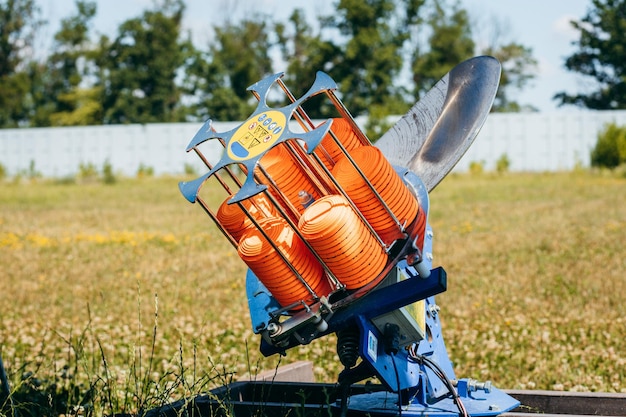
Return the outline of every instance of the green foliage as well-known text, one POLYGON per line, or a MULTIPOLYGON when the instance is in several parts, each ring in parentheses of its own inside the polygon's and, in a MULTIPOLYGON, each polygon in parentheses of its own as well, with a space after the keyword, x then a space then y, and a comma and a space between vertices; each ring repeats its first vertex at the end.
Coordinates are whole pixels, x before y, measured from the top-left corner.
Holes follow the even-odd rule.
POLYGON ((97 87, 91 88, 77 88, 69 92, 60 94, 58 98, 59 102, 67 104, 68 110, 57 111, 49 115, 50 124, 54 126, 73 126, 96 125, 101 124, 103 111, 102 104, 99 99, 101 95, 101 88, 97 87))
POLYGON ((459 7, 457 2, 450 7, 446 4, 446 0, 436 0, 434 4, 434 9, 428 19, 428 23, 432 30, 429 40, 428 45, 416 48, 412 60, 412 74, 415 85, 415 93, 418 97, 427 91, 446 73, 460 62, 473 56, 475 44, 472 39, 468 13, 459 7))
POLYGON ((124 21, 119 28, 117 37, 110 44, 107 39, 102 40, 102 53, 97 62, 102 71, 107 74, 103 82, 104 123, 149 123, 182 121, 181 117, 177 110, 181 96, 176 81, 177 72, 183 64, 189 43, 181 40, 181 25, 184 8, 183 0, 163 0, 154 4, 154 9, 145 11, 142 16, 124 21))
POLYGON ((117 179, 113 171, 113 167, 109 160, 108 159, 103 163, 102 174, 103 182, 106 184, 113 184, 117 182, 117 179))
POLYGON ((607 125, 598 135, 597 141, 595 146, 591 153, 591 166, 598 167, 615 168, 622 164, 626 164, 626 127, 622 126, 617 126, 614 122, 607 125))
POLYGON ((141 163, 137 171, 137 177, 140 178, 153 177, 154 175, 154 168, 149 166, 147 166, 142 163, 141 163))
POLYGON ((482 52, 488 55, 492 55, 500 61, 502 68, 499 87, 492 107, 492 111, 497 112, 518 112, 522 110, 535 110, 527 106, 523 106, 511 99, 510 94, 511 88, 520 91, 534 78, 538 63, 532 55, 531 49, 515 42, 495 47, 488 48, 482 52))
POLYGON ((484 173, 485 162, 483 161, 471 161, 469 167, 469 172, 473 175, 480 175, 484 173))
POLYGON ((40 11, 36 4, 35 0, 15 0, 0 2, 0 127, 4 128, 28 125, 32 106, 28 103, 32 101, 31 90, 32 83, 29 71, 30 67, 29 62, 32 55, 33 41, 38 29, 42 23, 39 19, 40 11))
POLYGON ((33 180, 41 178, 42 176, 41 172, 36 169, 36 165, 34 160, 29 161, 29 166, 27 170, 23 173, 29 180, 33 180))
POLYGON ((262 15, 252 20, 244 20, 237 24, 230 22, 221 27, 214 27, 216 34, 214 43, 210 45, 207 52, 194 50, 190 52, 186 72, 187 76, 183 90, 193 98, 194 103, 188 106, 188 119, 204 121, 209 118, 216 120, 244 120, 254 110, 257 102, 246 88, 273 71, 272 64, 269 54, 271 47, 269 35, 270 25, 262 15))
POLYGON ((96 181, 99 177, 99 173, 94 163, 88 162, 87 163, 81 162, 78 168, 78 179, 82 182, 91 182, 96 181))
MULTIPOLYGON (((285 82, 289 84, 296 96, 301 96, 314 81, 315 73, 321 69, 326 69, 336 64, 338 57, 342 54, 340 46, 329 40, 324 39, 320 32, 314 33, 312 28, 307 22, 303 11, 297 8, 290 16, 287 24, 278 22, 274 27, 278 40, 278 45, 283 59, 287 64, 287 70, 285 76, 285 82)), ((304 106, 311 118, 318 119, 329 117, 334 114, 333 110, 326 100, 308 100, 304 106)))
POLYGON ((185 175, 192 176, 193 174, 193 176, 197 175, 197 170, 192 164, 186 163, 184 165, 184 171, 185 175))
POLYGON ((93 410, 94 386, 86 386, 77 374, 78 369, 71 369, 65 367, 59 370, 54 380, 40 379, 32 371, 24 372, 12 388, 11 401, 0 405, 0 415, 19 417, 39 416, 48 415, 74 415, 86 412, 90 414, 93 410))
POLYGON ((502 154, 498 159, 496 162, 496 172, 500 174, 508 172, 510 167, 510 161, 509 157, 505 154, 502 154))
POLYGON ((93 183, 101 181, 105 184, 113 184, 117 182, 117 178, 114 172, 113 167, 108 158, 103 164, 101 172, 100 172, 94 163, 90 162, 79 164, 79 170, 77 176, 80 183, 93 183))
POLYGON ((7 171, 5 166, 3 165, 5 164, 0 163, 0 181, 2 181, 6 179, 7 175, 7 171))
POLYGON ((579 39, 575 44, 579 50, 566 59, 565 66, 568 70, 578 73, 595 81, 595 90, 587 93, 571 94, 561 92, 554 96, 562 104, 572 104, 592 109, 626 109, 626 50, 624 46, 626 42, 626 0, 593 0, 586 15, 579 21, 571 21, 572 26, 579 32, 579 39))
MULTIPOLYGON (((185 10, 184 0, 157 0, 139 15, 121 22, 115 36, 95 35, 92 30, 98 4, 92 0, 76 0, 74 11, 61 20, 60 29, 53 35, 51 51, 43 60, 34 60, 32 39, 41 26, 34 0, 14 0, 0 5, 0 127, 85 125, 220 120, 244 120, 258 104, 247 87, 266 76, 286 69, 285 82, 299 98, 312 83, 317 70, 325 71, 338 82, 340 98, 354 116, 369 116, 367 131, 374 139, 387 129, 386 116, 403 114, 419 96, 454 66, 475 53, 468 12, 456 0, 392 0, 338 0, 327 16, 317 16, 317 25, 311 25, 301 9, 296 9, 286 22, 278 22, 263 13, 254 13, 254 19, 216 19, 209 29, 214 35, 204 48, 198 48, 182 30, 181 25, 185 10), (412 74, 412 82, 406 82, 406 74, 412 74)), ((502 62, 505 69, 494 109, 520 110, 503 92, 511 86, 520 88, 529 77, 530 50, 515 44, 491 50, 502 62)), ((313 99, 305 103, 306 112, 315 119, 337 116, 329 100, 313 99)), ((287 99, 281 96, 279 105, 286 104, 287 99)), ((270 101, 279 99, 271 94, 270 101)))
POLYGON ((365 2, 358 0, 339 0, 336 15, 325 18, 324 25, 329 30, 337 31, 343 36, 333 37, 333 43, 338 51, 329 69, 330 75, 338 82, 344 104, 356 116, 366 114, 374 106, 388 106, 393 102, 405 104, 401 110, 406 111, 408 105, 403 98, 407 90, 396 81, 403 67, 402 48, 410 36, 410 32, 418 18, 418 13, 423 1, 413 1, 376 0, 365 2))
POLYGON ((95 2, 83 0, 77 0, 75 14, 62 20, 60 29, 54 36, 53 51, 44 64, 39 66, 40 78, 40 94, 36 96, 35 105, 35 126, 63 126, 99 124, 102 119, 102 109, 98 87, 86 87, 80 86, 92 67, 95 50, 90 41, 90 34, 91 22, 95 16, 97 8, 95 2))

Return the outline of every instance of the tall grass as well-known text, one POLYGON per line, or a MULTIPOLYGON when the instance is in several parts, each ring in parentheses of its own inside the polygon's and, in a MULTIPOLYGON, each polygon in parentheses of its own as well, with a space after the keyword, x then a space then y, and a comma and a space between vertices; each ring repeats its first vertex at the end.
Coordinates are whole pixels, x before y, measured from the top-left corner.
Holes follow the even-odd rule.
MULTIPOLYGON (((147 178, 119 181, 115 184, 56 184, 39 180, 30 183, 0 185, 0 352, 22 412, 42 407, 54 414, 92 414, 135 413, 278 366, 278 357, 262 358, 257 349, 259 340, 250 329, 244 286, 245 267, 232 248, 202 211, 179 196, 176 178, 147 178)), ((450 175, 431 195, 430 221, 435 231, 435 263, 448 270, 448 291, 437 298, 442 308, 443 331, 458 376, 492 380, 500 388, 626 391, 626 309, 622 300, 626 290, 623 245, 626 241, 626 211, 623 207, 626 180, 605 175, 563 174, 450 175)), ((335 382, 340 369, 332 336, 291 351, 282 363, 303 359, 313 360, 318 381, 335 382)))

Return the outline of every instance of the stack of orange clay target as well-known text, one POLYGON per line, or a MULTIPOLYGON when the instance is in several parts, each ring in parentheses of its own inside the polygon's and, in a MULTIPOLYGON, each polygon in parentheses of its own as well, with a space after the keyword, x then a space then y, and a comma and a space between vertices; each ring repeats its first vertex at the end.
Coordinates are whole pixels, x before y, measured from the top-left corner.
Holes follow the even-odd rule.
MULTIPOLYGON (((343 118, 334 118, 330 129, 340 141, 343 147, 349 152, 363 145, 361 141, 351 125, 350 122, 343 118)), ((314 152, 320 159, 325 166, 330 170, 332 169, 336 162, 344 157, 344 153, 332 137, 330 133, 328 133, 314 152)))
POLYGON ((252 222, 241 206, 254 218, 258 220, 268 217, 273 217, 277 214, 275 208, 265 195, 256 195, 239 203, 229 204, 230 196, 221 204, 217 212, 217 219, 231 236, 238 242, 245 231, 250 228, 255 228, 252 222))
MULTIPOLYGON (((420 212, 418 203, 391 165, 377 148, 363 144, 349 121, 339 118, 333 120, 332 131, 350 157, 345 154, 329 133, 314 152, 317 158, 301 154, 297 158, 285 143, 277 145, 265 154, 259 163, 265 172, 257 172, 257 178, 267 178, 268 194, 260 194, 242 201, 240 205, 223 203, 217 215, 217 219, 238 244, 238 254, 270 292, 282 307, 297 310, 303 306, 302 302, 309 304, 341 287, 351 290, 359 289, 379 278, 389 261, 387 247, 395 240, 403 237, 402 229, 414 222, 420 212), (310 179, 311 170, 301 166, 302 155, 310 159, 308 163, 324 165, 344 192, 334 186, 330 191, 320 188, 319 184, 334 184, 327 178, 310 179), (315 200, 305 208, 300 203, 298 195, 303 190, 315 200), (286 200, 296 211, 280 205, 286 200), (288 213, 284 219, 279 213, 288 213), (269 200, 280 206, 276 208, 269 200)), ((312 170, 318 174, 324 170, 312 170)))
POLYGON ((341 195, 329 195, 316 201, 305 210, 299 222, 299 228, 305 238, 311 245, 330 270, 347 289, 357 289, 372 281, 385 267, 387 260, 387 253, 354 210, 346 198, 341 195))
POLYGON ((379 236, 387 244, 401 237, 401 233, 396 221, 384 206, 381 200, 385 203, 400 224, 408 226, 416 217, 419 209, 418 202, 412 195, 395 171, 393 167, 386 159, 378 148, 371 146, 362 146, 350 153, 352 157, 372 186, 373 190, 368 186, 363 178, 350 161, 346 158, 341 159, 332 170, 332 174, 379 236), (374 189, 378 192, 380 199, 376 196, 374 189))
MULTIPOLYGON (((260 162, 261 165, 278 186, 281 195, 300 213, 305 209, 299 203, 298 195, 300 191, 304 191, 309 194, 315 199, 320 197, 310 179, 306 174, 302 166, 299 165, 292 155, 286 144, 279 144, 266 153, 260 162)), ((277 199, 281 198, 275 190, 270 187, 270 191, 277 199)))
POLYGON ((332 290, 321 265, 303 242, 283 218, 269 218, 259 222, 260 227, 281 252, 282 256, 277 252, 259 229, 251 228, 244 233, 240 241, 238 251, 239 255, 272 294, 281 306, 289 306, 302 300, 310 304, 315 299, 307 287, 317 296, 328 295, 332 290), (290 263, 300 276, 295 275, 286 262, 290 263))

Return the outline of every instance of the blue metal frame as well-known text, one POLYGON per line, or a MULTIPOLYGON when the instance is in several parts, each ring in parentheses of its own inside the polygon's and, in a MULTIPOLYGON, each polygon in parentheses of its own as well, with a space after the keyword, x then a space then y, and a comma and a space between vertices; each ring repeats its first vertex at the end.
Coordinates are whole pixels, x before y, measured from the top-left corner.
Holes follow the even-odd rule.
MULTIPOLYGON (((374 371, 377 377, 388 387, 389 391, 351 396, 349 408, 352 411, 363 411, 373 415, 396 415, 401 394, 409 397, 402 407, 402 415, 413 416, 433 415, 438 417, 459 416, 459 409, 446 385, 433 370, 411 356, 407 350, 401 349, 395 354, 385 351, 384 335, 364 316, 359 316, 358 322, 362 337, 360 356, 374 371)), ((457 380, 446 349, 434 297, 428 297, 425 302, 427 337, 420 341, 416 350, 418 355, 425 356, 437 364, 449 380, 454 381, 458 395, 469 415, 476 416, 494 416, 518 407, 520 402, 502 391, 487 384, 478 384, 468 379, 457 380), (482 389, 475 389, 476 385, 481 385, 482 389)))
MULTIPOLYGON (((394 310, 400 307, 445 291, 447 284, 447 276, 444 269, 439 267, 433 270, 428 278, 424 279, 416 276, 386 287, 378 288, 356 300, 344 308, 329 314, 326 319, 328 326, 326 330, 317 332, 316 338, 338 331, 349 326, 355 325, 355 318, 361 316, 370 319, 394 310)), ((268 326, 274 319, 274 315, 279 311, 279 306, 269 292, 252 272, 248 271, 246 281, 246 287, 253 330, 257 333, 265 333, 268 326)), ((288 349, 301 344, 296 340, 289 340, 284 346, 275 346, 264 338, 261 342, 260 350, 266 356, 284 352, 288 349)))

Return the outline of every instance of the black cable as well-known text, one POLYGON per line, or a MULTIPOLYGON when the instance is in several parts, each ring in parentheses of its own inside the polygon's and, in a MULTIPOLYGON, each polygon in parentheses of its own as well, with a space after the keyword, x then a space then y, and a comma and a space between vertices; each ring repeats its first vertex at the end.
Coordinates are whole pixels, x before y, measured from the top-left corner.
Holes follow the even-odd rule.
POLYGON ((439 365, 435 362, 423 356, 425 363, 430 365, 431 369, 435 370, 436 368, 439 377, 440 377, 452 395, 454 403, 456 404, 459 410, 460 414, 464 417, 469 417, 464 405, 461 400, 455 388, 449 379, 439 365))
POLYGON ((459 411, 459 415, 465 417, 470 417, 456 390, 452 383, 441 368, 437 363, 422 355, 412 352, 413 356, 412 358, 423 364, 432 370, 435 374, 446 386, 452 396, 453 400, 459 411))
POLYGON ((391 354, 391 357, 394 370, 396 378, 398 394, 398 417, 402 417, 402 398, 400 386, 400 381, 399 374, 396 363, 395 358, 395 354, 391 354))
POLYGON ((395 358, 395 356, 399 350, 400 332, 399 326, 391 323, 386 323, 384 330, 384 336, 385 352, 391 357, 392 363, 396 378, 398 398, 398 413, 399 417, 402 417, 402 392, 400 386, 400 379, 395 358))

